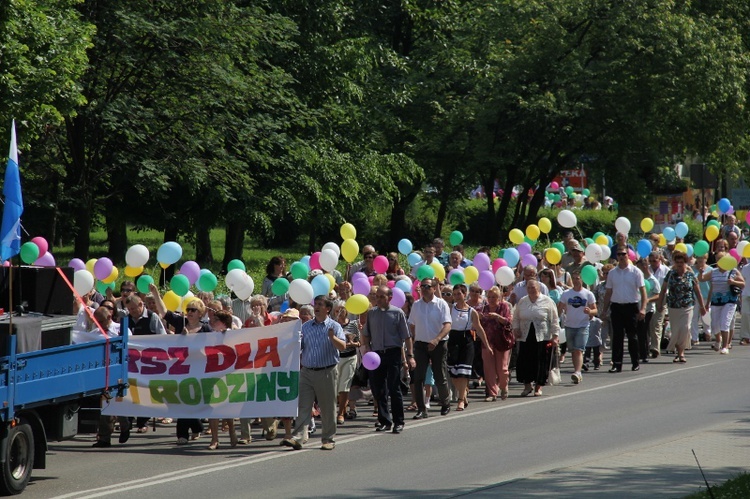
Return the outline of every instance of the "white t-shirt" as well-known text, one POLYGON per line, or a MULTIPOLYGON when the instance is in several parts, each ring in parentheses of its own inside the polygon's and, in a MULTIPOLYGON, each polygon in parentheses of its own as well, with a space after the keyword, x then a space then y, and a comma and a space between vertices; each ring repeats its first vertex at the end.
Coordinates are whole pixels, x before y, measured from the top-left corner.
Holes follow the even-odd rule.
POLYGON ((583 288, 579 291, 576 291, 572 288, 564 291, 559 302, 565 304, 566 309, 564 326, 571 328, 581 328, 586 326, 590 320, 590 316, 583 311, 587 307, 591 307, 596 301, 594 295, 590 290, 583 288))
MULTIPOLYGON (((407 323, 415 325, 415 341, 430 342, 439 335, 444 323, 452 323, 450 308, 446 301, 441 298, 434 296, 430 302, 426 302, 422 299, 417 300, 413 305, 407 323)), ((446 335, 443 341, 448 340, 446 335)))

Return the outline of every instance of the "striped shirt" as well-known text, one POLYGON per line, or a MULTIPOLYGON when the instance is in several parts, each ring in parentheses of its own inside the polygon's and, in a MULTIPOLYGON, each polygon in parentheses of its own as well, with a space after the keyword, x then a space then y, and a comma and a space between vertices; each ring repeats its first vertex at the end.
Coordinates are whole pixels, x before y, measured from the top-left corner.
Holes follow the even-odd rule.
POLYGON ((323 368, 338 364, 339 360, 339 351, 336 349, 328 335, 328 330, 332 328, 336 337, 346 342, 346 339, 343 330, 339 324, 329 317, 327 317, 324 322, 319 323, 316 319, 310 320, 303 324, 301 330, 301 365, 308 368, 323 368))

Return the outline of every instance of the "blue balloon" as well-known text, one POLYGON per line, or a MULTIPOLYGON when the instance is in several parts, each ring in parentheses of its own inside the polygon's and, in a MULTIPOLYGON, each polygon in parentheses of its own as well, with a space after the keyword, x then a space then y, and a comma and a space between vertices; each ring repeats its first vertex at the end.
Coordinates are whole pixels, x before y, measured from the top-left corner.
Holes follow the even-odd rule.
POLYGON ((684 222, 680 222, 676 224, 675 228, 675 232, 676 236, 680 238, 684 238, 688 233, 689 229, 688 225, 684 222))
POLYGON ((328 278, 324 275, 318 275, 311 281, 311 285, 313 289, 313 295, 316 296, 324 295, 325 296, 329 294, 330 282, 328 278))
POLYGON ((687 251, 686 253, 688 257, 692 257, 694 252, 694 248, 692 244, 688 243, 689 244, 686 244, 687 251))
POLYGON ((208 269, 204 268, 203 267, 200 271, 200 274, 201 276, 207 274, 212 274, 212 271, 208 269))
POLYGON ((652 252, 652 243, 647 239, 641 239, 638 243, 636 248, 637 252, 640 257, 645 258, 652 252))
POLYGON ((290 301, 287 300, 283 301, 280 307, 280 312, 282 313, 289 309, 289 302, 290 301))
POLYGON ((666 241, 670 241, 675 239, 676 233, 675 235, 675 231, 676 230, 671 227, 665 227, 662 232, 666 241))
POLYGON ((413 267, 422 261, 422 257, 417 253, 411 253, 407 256, 407 260, 409 264, 409 265, 413 267))
POLYGON ((412 251, 413 250, 413 246, 411 241, 405 238, 401 239, 398 243, 398 250, 401 254, 405 255, 409 255, 412 251))
POLYGON ((723 198, 718 201, 717 206, 718 210, 722 213, 726 213, 730 210, 731 206, 731 204, 730 200, 726 198, 723 198))
POLYGON ((408 281, 404 279, 400 279, 395 282, 395 287, 399 288, 400 289, 405 293, 410 293, 411 291, 411 286, 410 281, 408 281))
POLYGON ((182 248, 177 242, 171 241, 165 243, 161 245, 157 252, 157 262, 170 265, 175 263, 181 258, 182 254, 182 248))
POLYGON ((606 235, 606 236, 608 240, 608 244, 610 247, 615 243, 610 235, 606 235))
POLYGON ((507 262, 508 266, 513 267, 517 265, 520 259, 520 255, 518 251, 514 248, 507 248, 504 252, 502 258, 507 262))

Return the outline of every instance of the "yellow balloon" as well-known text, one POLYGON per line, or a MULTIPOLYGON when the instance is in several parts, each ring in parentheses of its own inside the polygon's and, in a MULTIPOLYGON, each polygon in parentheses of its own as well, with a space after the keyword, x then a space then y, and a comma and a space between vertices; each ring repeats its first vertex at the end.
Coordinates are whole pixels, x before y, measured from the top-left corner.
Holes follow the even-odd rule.
POLYGON ((545 217, 541 217, 538 222, 538 226, 541 232, 547 234, 551 231, 552 227, 551 221, 547 218, 545 217))
POLYGON ((706 235, 706 239, 710 242, 714 241, 718 236, 719 234, 719 228, 714 225, 711 225, 706 228, 705 235, 706 235))
POLYGON ((173 312, 177 311, 180 305, 181 298, 177 294, 170 290, 163 295, 162 299, 167 309, 168 310, 173 312))
POLYGON ((646 217, 641 220, 640 226, 643 232, 648 232, 652 230, 654 226, 654 222, 651 218, 647 217, 646 217))
POLYGON ((97 260, 92 258, 93 259, 88 260, 85 265, 87 271, 88 270, 93 276, 94 272, 94 265, 96 264, 97 260))
POLYGON ((711 212, 711 215, 715 218, 719 218, 719 214, 720 215, 717 210, 715 210, 711 212))
POLYGON ((674 251, 679 251, 683 253, 687 254, 687 247, 685 243, 677 243, 675 246, 674 251))
POLYGON ((533 240, 537 240, 539 238, 540 232, 541 232, 539 227, 538 226, 534 224, 530 224, 526 229, 526 235, 529 239, 533 240))
POLYGON ((370 306, 370 303, 366 295, 360 294, 355 294, 346 300, 345 306, 346 310, 350 313, 358 315, 363 313, 367 311, 370 306))
POLYGON ((440 279, 438 280, 442 281, 445 279, 446 275, 445 269, 439 262, 435 261, 433 261, 430 265, 435 271, 435 278, 440 279))
POLYGON ((595 243, 601 245, 605 245, 609 246, 609 240, 606 235, 601 235, 596 238, 595 243))
POLYGON ((517 245, 518 245, 524 242, 524 234, 520 229, 514 228, 509 233, 509 238, 511 242, 517 245))
POLYGON ((162 269, 167 269, 170 265, 171 264, 162 263, 160 262, 159 264, 162 269))
POLYGON ((188 291, 188 292, 182 299, 181 310, 182 308, 183 313, 187 314, 187 308, 189 304, 197 299, 192 292, 188 291))
POLYGON ((465 284, 470 285, 478 279, 479 275, 479 271, 473 266, 469 266, 464 269, 465 284))
MULTIPOLYGON (((750 258, 750 244, 748 244, 744 247, 742 255, 745 258, 750 258)), ((750 285, 749 283, 748 285, 750 285)))
POLYGON ((138 276, 143 272, 144 268, 143 266, 138 267, 134 267, 126 266, 124 272, 126 276, 130 277, 134 277, 138 276))
POLYGON ((719 259, 717 264, 722 270, 727 271, 733 269, 737 266, 737 262, 733 256, 726 255, 719 259))
POLYGON ((548 248, 544 254, 545 259, 551 264, 554 265, 558 264, 561 260, 561 255, 560 251, 556 248, 548 248))
POLYGON ((119 275, 119 271, 118 268, 113 266, 112 270, 110 274, 107 278, 103 279, 102 282, 106 284, 109 284, 113 282, 117 279, 119 275))
POLYGON ((330 284, 329 287, 329 293, 333 290, 336 284, 335 278, 331 274, 327 273, 325 274, 324 274, 328 279, 330 284))
POLYGON ((345 240, 350 239, 356 239, 356 228, 350 223, 344 223, 340 229, 340 233, 341 237, 345 240))
POLYGON ((666 239, 663 234, 659 234, 659 240, 658 245, 659 247, 663 247, 666 246, 667 242, 666 239))
POLYGON ((347 262, 351 263, 357 258, 359 251, 359 247, 357 242, 353 239, 347 239, 342 242, 341 248, 341 253, 344 258, 347 262))

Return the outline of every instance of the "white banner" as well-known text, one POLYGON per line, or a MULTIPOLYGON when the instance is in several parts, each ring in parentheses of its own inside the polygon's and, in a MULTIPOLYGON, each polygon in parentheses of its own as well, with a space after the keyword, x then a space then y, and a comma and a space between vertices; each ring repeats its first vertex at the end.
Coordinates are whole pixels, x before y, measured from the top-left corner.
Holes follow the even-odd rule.
POLYGON ((185 418, 288 417, 297 417, 300 359, 300 320, 270 326, 228 331, 224 333, 201 333, 186 335, 142 335, 129 337, 128 381, 130 386, 125 397, 112 400, 101 412, 106 415, 185 418))

